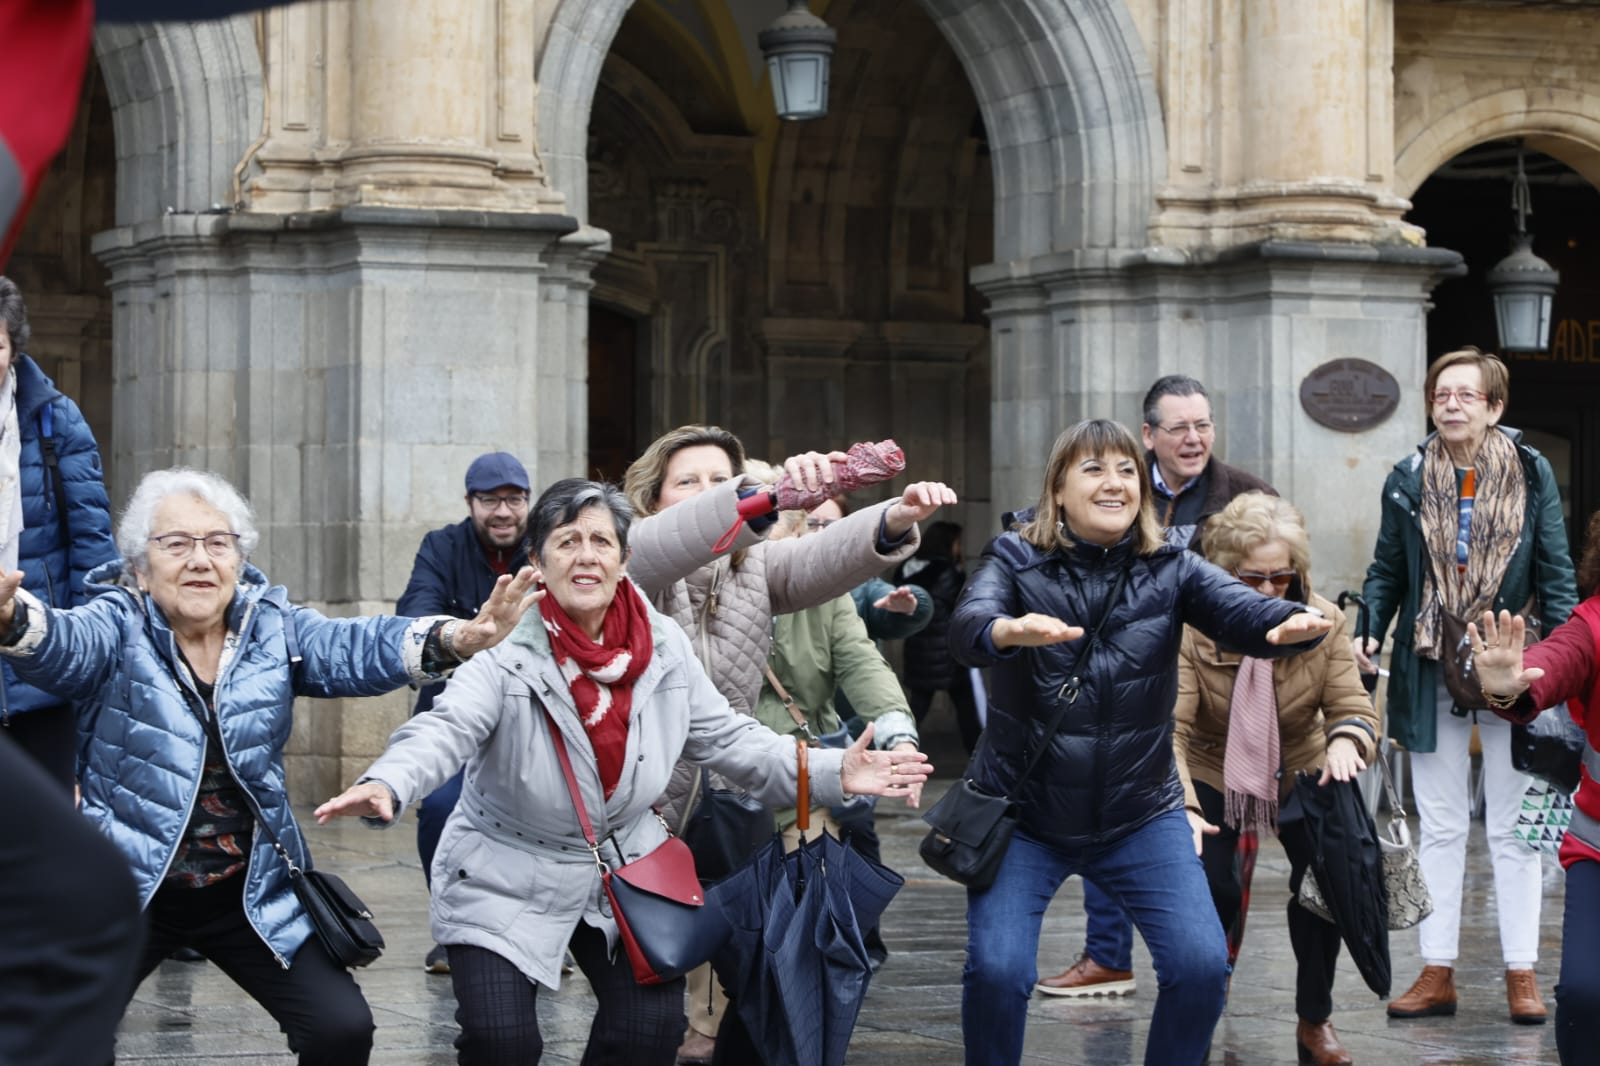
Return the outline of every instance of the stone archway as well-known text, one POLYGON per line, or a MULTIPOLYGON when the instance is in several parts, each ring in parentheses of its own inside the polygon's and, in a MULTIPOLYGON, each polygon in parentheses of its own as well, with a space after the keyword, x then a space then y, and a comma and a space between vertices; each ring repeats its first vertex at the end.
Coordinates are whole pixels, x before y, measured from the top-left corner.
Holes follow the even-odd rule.
POLYGON ((1395 173, 1395 192, 1409 199, 1435 170, 1473 145, 1500 138, 1525 137, 1529 146, 1561 160, 1595 185, 1600 186, 1600 118, 1600 97, 1570 90, 1552 89, 1536 104, 1525 90, 1521 88, 1444 102, 1447 110, 1398 146, 1395 173))
MULTIPOLYGON (((996 186, 995 259, 1001 263, 1042 255, 1093 249, 1134 249, 1144 246, 1155 186, 1165 171, 1165 140, 1153 73, 1125 5, 1117 0, 1065 5, 1056 0, 920 0, 956 52, 975 91, 990 139, 996 186)), ((554 186, 567 194, 569 210, 581 220, 587 217, 586 139, 588 118, 604 57, 632 0, 560 0, 539 64, 541 148, 554 186)))

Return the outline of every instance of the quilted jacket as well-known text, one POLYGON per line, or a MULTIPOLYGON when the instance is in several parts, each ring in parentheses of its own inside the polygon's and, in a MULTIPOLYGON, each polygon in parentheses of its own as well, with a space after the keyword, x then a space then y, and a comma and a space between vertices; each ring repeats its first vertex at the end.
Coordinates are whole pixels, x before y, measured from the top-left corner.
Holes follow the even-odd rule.
POLYGON ((1109 549, 1082 541, 1043 553, 1013 531, 992 540, 983 552, 983 566, 969 580, 951 622, 950 646, 957 659, 971 666, 991 666, 987 724, 967 773, 992 795, 1008 792, 1021 772, 1067 679, 1079 675, 1083 683, 1037 768, 1019 792, 1020 828, 1045 844, 1070 850, 1116 841, 1166 811, 1181 808, 1185 801, 1173 754, 1172 737, 1178 654, 1185 621, 1251 655, 1277 659, 1315 645, 1274 646, 1266 642, 1264 634, 1302 608, 1300 604, 1262 596, 1194 553, 1167 544, 1148 555, 1135 555, 1128 539, 1109 549), (1039 612, 1092 629, 1108 609, 1102 639, 1087 663, 1078 662, 1087 639, 1040 647, 996 651, 987 634, 995 619, 1039 612), (1115 603, 1107 602, 1121 570, 1129 572, 1115 603))
MULTIPOLYGON (((23 354, 14 359, 17 373, 16 404, 21 445, 20 458, 24 529, 19 544, 19 568, 26 572, 24 587, 38 599, 58 608, 82 605, 89 598, 84 586, 86 574, 96 567, 118 557, 111 533, 111 517, 100 457, 92 432, 75 404, 62 394, 32 359, 23 354), (43 413, 46 408, 68 512, 66 527, 60 522, 58 499, 43 459, 43 413)), ((7 663, 0 698, 0 716, 61 705, 61 698, 20 681, 7 663)))
MULTIPOLYGON (((175 637, 153 599, 118 581, 123 565, 115 561, 89 575, 90 603, 70 610, 51 610, 23 591, 29 617, 15 646, 2 649, 21 677, 80 704, 82 812, 118 846, 131 865, 145 907, 163 881, 188 822, 201 779, 206 743, 199 696, 178 666, 175 637)), ((382 694, 411 681, 439 680, 421 669, 422 640, 435 620, 382 617, 329 619, 312 610, 290 605, 282 586, 269 589, 264 574, 245 564, 226 622, 235 647, 225 658, 214 690, 218 725, 229 767, 257 814, 301 864, 312 865, 307 845, 291 811, 285 785, 283 751, 290 735, 294 697, 339 698, 382 694), (290 642, 296 644, 302 661, 291 665, 290 642)), ((245 875, 244 904, 250 924, 286 968, 312 929, 290 886, 286 865, 275 853, 268 833, 257 831, 245 875)))
MULTIPOLYGON (((751 714, 763 681, 763 667, 770 651, 774 616, 824 603, 913 554, 920 540, 915 528, 888 554, 877 552, 878 530, 891 500, 853 512, 817 534, 768 542, 744 525, 728 552, 743 552, 737 566, 728 553, 717 555, 712 548, 736 522, 740 479, 735 479, 639 520, 630 532, 629 576, 660 611, 679 624, 691 638, 697 656, 719 692, 741 713, 751 714)), ((692 785, 693 770, 681 766, 663 800, 663 810, 675 827, 686 812, 678 810, 692 785)))
MULTIPOLYGON (((599 871, 586 846, 550 735, 552 718, 565 741, 585 806, 607 861, 633 861, 658 846, 666 834, 650 810, 680 758, 720 773, 774 807, 793 802, 796 783, 795 743, 732 711, 696 662, 687 634, 652 609, 653 658, 634 684, 623 773, 610 797, 605 799, 591 745, 550 647, 539 612, 534 609, 505 641, 459 668, 430 711, 402 724, 364 778, 384 781, 404 805, 425 796, 465 764, 463 791, 443 830, 432 869, 432 933, 439 944, 473 944, 501 954, 532 981, 557 989, 564 950, 580 920, 605 932, 615 947, 616 924, 601 908, 599 871)), ((841 750, 815 750, 808 755, 813 789, 819 803, 841 802, 841 750)))
MULTIPOLYGON (((1287 795, 1297 771, 1319 769, 1324 765, 1327 743, 1342 735, 1354 741, 1363 761, 1371 765, 1379 723, 1374 706, 1363 686, 1352 654, 1345 614, 1328 601, 1312 593, 1310 602, 1336 624, 1316 649, 1272 663, 1278 710, 1283 793, 1287 795)), ((1199 810, 1192 781, 1199 780, 1219 792, 1224 792, 1223 767, 1232 694, 1242 654, 1228 650, 1193 626, 1185 626, 1180 652, 1174 742, 1178 770, 1183 782, 1186 806, 1199 810)))

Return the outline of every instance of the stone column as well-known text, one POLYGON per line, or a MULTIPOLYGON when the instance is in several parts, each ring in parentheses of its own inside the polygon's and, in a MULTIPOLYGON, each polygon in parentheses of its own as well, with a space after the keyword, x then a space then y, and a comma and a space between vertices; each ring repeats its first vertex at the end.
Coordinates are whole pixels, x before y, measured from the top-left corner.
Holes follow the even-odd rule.
POLYGON ((1179 253, 1157 250, 1092 265, 1075 256, 1048 257, 977 270, 974 281, 991 299, 993 492, 997 502, 1035 500, 1050 446, 1061 429, 1082 418, 1111 417, 1138 433, 1144 390, 1163 373, 1187 373, 1206 383, 1219 427, 1216 455, 1266 479, 1306 513, 1320 590, 1357 587, 1376 538, 1381 484, 1390 466, 1412 448, 1425 430, 1419 396, 1424 364, 1427 295, 1441 278, 1461 269, 1459 255, 1442 249, 1302 242, 1268 242, 1240 247, 1208 264, 1195 264, 1179 253), (1360 434, 1340 433, 1314 423, 1300 407, 1299 386, 1310 371, 1331 359, 1362 358, 1385 368, 1401 384, 1401 406, 1386 422, 1360 434))

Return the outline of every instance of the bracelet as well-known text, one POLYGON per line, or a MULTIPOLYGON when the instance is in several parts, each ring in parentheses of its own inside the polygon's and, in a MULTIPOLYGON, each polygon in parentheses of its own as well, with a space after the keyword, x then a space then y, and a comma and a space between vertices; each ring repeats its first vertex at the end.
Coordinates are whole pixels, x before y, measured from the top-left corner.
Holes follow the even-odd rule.
POLYGON ((1484 696, 1488 709, 1496 711, 1510 711, 1520 699, 1521 694, 1505 695, 1495 694, 1485 691, 1484 696))
POLYGON ((454 619, 445 623, 440 632, 440 643, 443 650, 449 655, 459 660, 464 660, 463 656, 458 652, 455 643, 455 635, 460 622, 454 619))

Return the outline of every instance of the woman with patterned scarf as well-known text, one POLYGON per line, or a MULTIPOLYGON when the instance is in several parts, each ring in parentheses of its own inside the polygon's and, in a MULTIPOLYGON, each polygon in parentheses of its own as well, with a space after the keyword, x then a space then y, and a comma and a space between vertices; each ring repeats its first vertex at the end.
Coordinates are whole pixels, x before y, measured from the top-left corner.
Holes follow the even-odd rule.
MULTIPOLYGON (((539 985, 557 991, 563 954, 569 950, 599 1000, 583 1062, 597 1066, 671 1066, 685 1027, 683 979, 648 986, 637 983, 608 910, 603 909, 599 873, 582 832, 551 731, 563 737, 603 858, 614 866, 637 860, 664 842, 665 822, 652 810, 679 758, 723 775, 771 807, 793 806, 797 796, 796 744, 733 709, 708 678, 684 629, 653 608, 625 574, 633 510, 619 489, 602 483, 569 478, 547 488, 530 510, 528 536, 546 595, 498 649, 475 655, 442 692, 431 711, 412 717, 392 735, 388 748, 353 788, 317 808, 317 819, 359 814, 382 826, 394 824, 406 804, 426 795, 465 765, 463 792, 443 831, 433 866, 432 933, 449 952, 459 1025, 458 1062, 472 1066, 538 1063, 543 1047, 536 1008, 539 985)), ((870 750, 871 728, 853 747, 810 752, 811 789, 818 804, 838 804, 850 793, 904 797, 920 786, 930 768, 919 752, 870 750)))
POLYGON ((1459 707, 1447 688, 1439 660, 1448 656, 1445 616, 1466 623, 1488 610, 1531 611, 1546 633, 1564 621, 1578 601, 1559 494, 1550 462, 1521 441, 1521 433, 1498 425, 1508 399, 1508 370, 1499 358, 1468 347, 1436 358, 1426 374, 1425 397, 1436 432, 1393 468, 1383 487, 1380 531, 1363 590, 1370 609, 1369 632, 1355 636, 1351 647, 1362 670, 1376 672, 1376 653, 1391 621, 1395 622, 1387 706, 1389 735, 1411 753, 1413 790, 1420 823, 1419 859, 1436 909, 1419 926, 1423 971, 1411 988, 1387 1007, 1396 1019, 1455 1014, 1458 1005, 1452 970, 1457 952, 1469 819, 1470 738, 1475 724, 1483 751, 1485 812, 1511 1021, 1522 1024, 1543 1024, 1547 1012, 1535 980, 1542 887, 1539 855, 1515 840, 1514 831, 1529 778, 1511 767, 1509 724, 1479 706, 1459 707))
POLYGON ((1298 772, 1320 772, 1319 784, 1350 780, 1374 758, 1378 724, 1375 710, 1362 684, 1345 635, 1343 612, 1310 590, 1309 540, 1301 513, 1285 500, 1257 491, 1236 497, 1203 527, 1202 550, 1206 558, 1264 595, 1315 606, 1336 623, 1334 631, 1318 647, 1288 659, 1270 660, 1244 655, 1185 625, 1180 653, 1173 747, 1188 809, 1219 830, 1202 838, 1201 857, 1212 899, 1233 956, 1242 940, 1248 904, 1248 878, 1242 878, 1236 851, 1242 834, 1278 836, 1290 864, 1288 926, 1295 962, 1296 1043, 1300 1062, 1336 1066, 1352 1061, 1331 1026, 1332 986, 1340 940, 1338 928, 1301 907, 1295 899, 1315 846, 1302 818, 1286 813, 1280 822, 1280 799, 1288 795, 1298 772))

